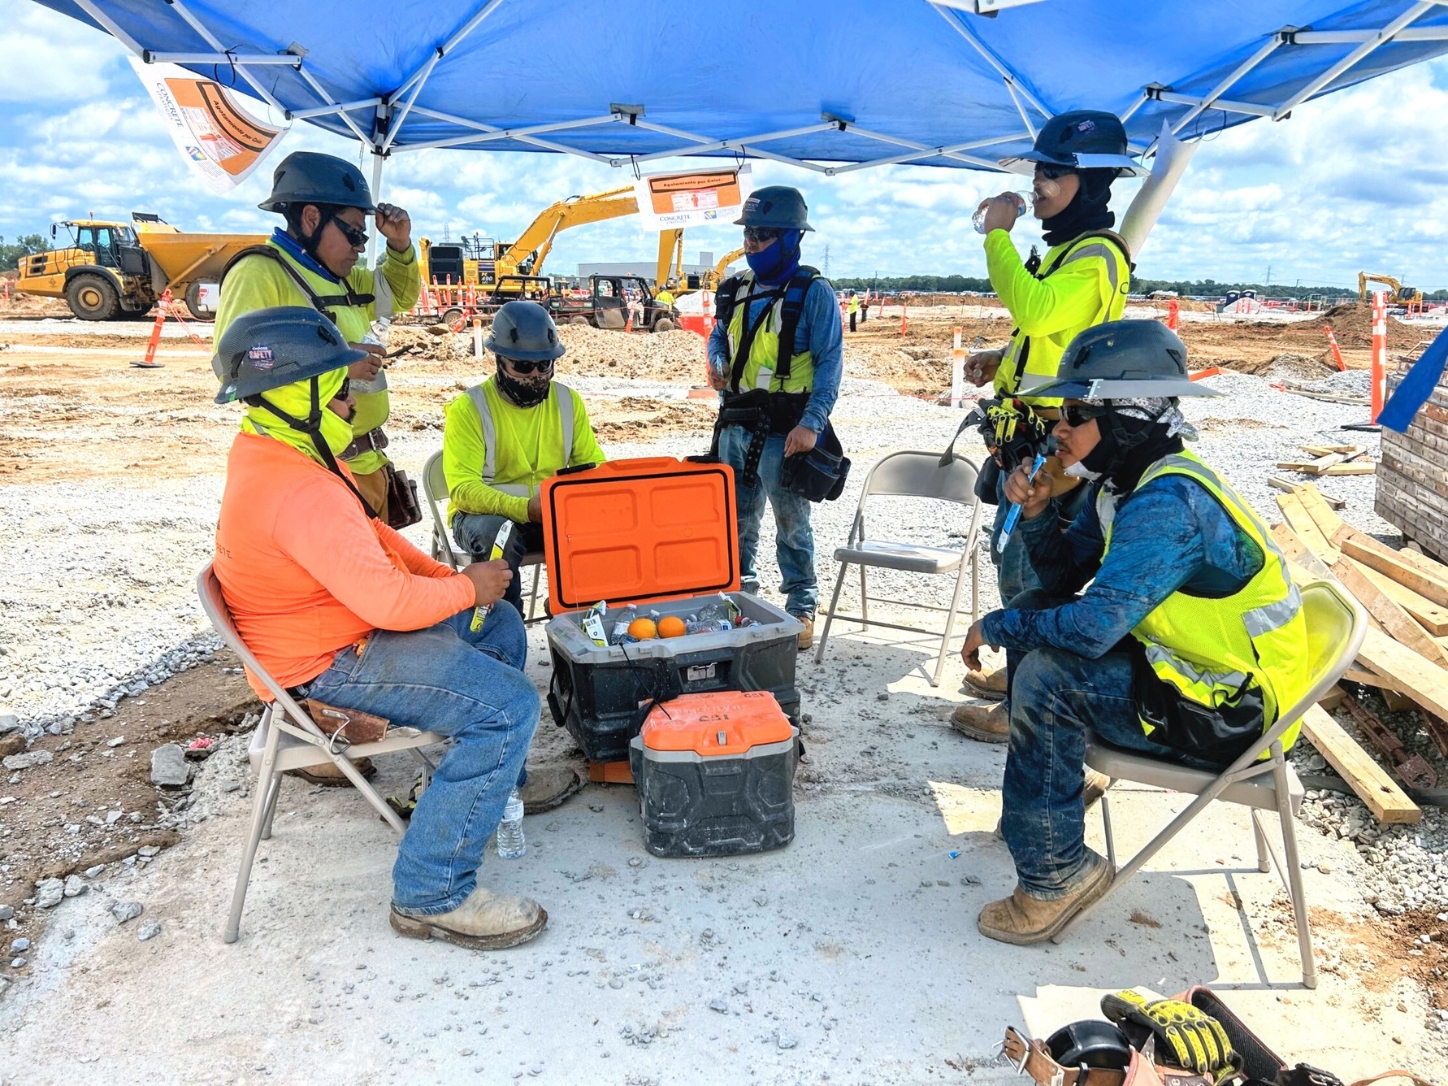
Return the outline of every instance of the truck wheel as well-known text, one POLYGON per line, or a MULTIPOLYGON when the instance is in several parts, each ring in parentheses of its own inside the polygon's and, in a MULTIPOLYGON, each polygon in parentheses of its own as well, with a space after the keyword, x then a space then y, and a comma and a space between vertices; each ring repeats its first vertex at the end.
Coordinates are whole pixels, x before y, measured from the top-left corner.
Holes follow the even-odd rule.
POLYGON ((196 281, 189 285, 184 300, 188 311, 195 320, 209 323, 215 321, 215 312, 208 313, 200 307, 200 293, 202 285, 201 281, 196 281))
POLYGON ((587 325, 591 322, 585 317, 581 316, 575 316, 570 319, 569 324, 576 326, 582 326, 587 325))
POLYGON ((99 275, 83 274, 74 277, 66 288, 66 300, 74 316, 85 320, 100 321, 116 319, 120 312, 120 301, 116 290, 109 280, 99 275))
POLYGON ((661 318, 655 321, 653 330, 656 332, 665 332, 674 330, 675 326, 674 322, 668 318, 661 318))

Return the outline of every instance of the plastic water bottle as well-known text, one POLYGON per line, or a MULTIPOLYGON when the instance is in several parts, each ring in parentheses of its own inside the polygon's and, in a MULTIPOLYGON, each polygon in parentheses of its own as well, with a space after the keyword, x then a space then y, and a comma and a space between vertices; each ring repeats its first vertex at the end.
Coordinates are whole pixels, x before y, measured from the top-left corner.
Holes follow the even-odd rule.
POLYGON ((618 644, 628 632, 629 627, 637 616, 636 606, 630 604, 621 611, 613 626, 611 633, 611 640, 612 644, 618 644))
POLYGON ((501 821, 496 832, 496 854, 503 859, 519 859, 527 852, 523 826, 524 806, 516 786, 511 792, 501 821))
MULTIPOLYGON (((990 200, 988 199, 981 204, 973 216, 972 223, 975 232, 982 234, 986 233, 984 224, 990 200)), ((1006 195, 1015 199, 1018 209, 1017 213, 1018 217, 1023 217, 1028 209, 1034 201, 1034 194, 1028 195, 1013 192, 1006 195)))

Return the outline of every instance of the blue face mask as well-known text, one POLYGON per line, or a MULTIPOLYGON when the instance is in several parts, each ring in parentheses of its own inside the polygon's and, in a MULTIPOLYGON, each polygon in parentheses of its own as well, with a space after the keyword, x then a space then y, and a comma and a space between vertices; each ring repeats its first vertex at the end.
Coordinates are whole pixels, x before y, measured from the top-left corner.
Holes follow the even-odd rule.
POLYGON ((746 261, 758 280, 766 285, 781 283, 790 277, 799 266, 801 230, 785 230, 778 239, 759 252, 746 254, 746 261))

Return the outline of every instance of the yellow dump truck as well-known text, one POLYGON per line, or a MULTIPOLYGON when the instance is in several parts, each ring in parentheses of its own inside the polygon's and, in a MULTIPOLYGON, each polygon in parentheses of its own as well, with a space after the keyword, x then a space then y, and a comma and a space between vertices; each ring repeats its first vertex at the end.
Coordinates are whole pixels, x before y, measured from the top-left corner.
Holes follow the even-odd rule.
POLYGON ((16 290, 27 295, 65 299, 74 316, 88 320, 145 318, 165 290, 171 289, 173 299, 184 300, 193 317, 207 321, 215 315, 216 285, 225 266, 242 249, 265 242, 267 235, 186 233, 149 213, 133 213, 131 223, 86 219, 52 225, 52 238, 58 238, 60 230, 68 231, 70 244, 20 259, 16 290))

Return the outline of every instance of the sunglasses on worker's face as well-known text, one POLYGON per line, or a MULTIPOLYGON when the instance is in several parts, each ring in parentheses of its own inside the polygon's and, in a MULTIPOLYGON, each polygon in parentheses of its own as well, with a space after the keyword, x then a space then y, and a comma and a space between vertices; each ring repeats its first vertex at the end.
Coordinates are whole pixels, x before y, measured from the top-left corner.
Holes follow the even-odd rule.
POLYGON ((743 232, 744 240, 755 243, 766 244, 774 241, 780 237, 781 230, 773 228, 767 228, 745 227, 743 232))
POLYGON ((338 228, 352 247, 357 248, 364 248, 368 241, 369 236, 365 228, 359 228, 351 225, 334 213, 331 218, 331 222, 338 228))
POLYGON ((1077 405, 1063 405, 1061 409, 1061 417, 1071 428, 1080 428, 1090 421, 1108 415, 1109 408, 1079 404, 1077 405))
POLYGON ((1035 168, 1035 172, 1045 179, 1052 180, 1058 180, 1063 177, 1076 172, 1073 167, 1056 165, 1038 164, 1035 168))
POLYGON ((510 370, 520 375, 527 375, 537 372, 541 374, 551 372, 554 366, 554 360, 542 360, 538 361, 514 359, 499 355, 499 361, 504 362, 510 370))

